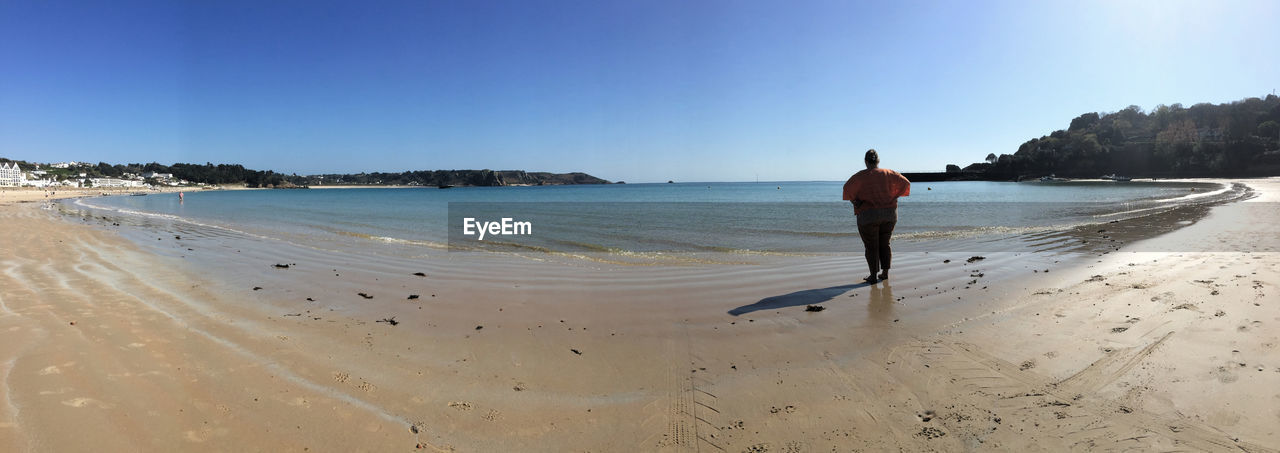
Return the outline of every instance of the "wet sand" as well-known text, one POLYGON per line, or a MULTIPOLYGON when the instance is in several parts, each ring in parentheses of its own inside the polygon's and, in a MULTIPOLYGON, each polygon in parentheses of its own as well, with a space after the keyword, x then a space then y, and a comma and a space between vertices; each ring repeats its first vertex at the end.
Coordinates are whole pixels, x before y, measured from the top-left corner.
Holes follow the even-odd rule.
POLYGON ((1280 280, 1280 214, 1273 208, 1280 181, 1246 180, 1262 197, 1219 207, 1197 224, 1130 248, 1186 252, 1120 251, 1103 255, 991 254, 970 264, 968 254, 902 254, 890 281, 872 286, 853 284, 863 272, 860 257, 788 258, 764 265, 635 267, 431 253, 409 269, 403 260, 342 261, 304 247, 260 251, 223 249, 217 239, 168 234, 146 249, 119 236, 108 222, 62 217, 29 204, 0 207, 0 228, 6 253, 0 267, 0 451, 312 450, 761 451, 1032 449, 1167 449, 1268 451, 1280 445, 1280 319, 1265 297, 1280 280))

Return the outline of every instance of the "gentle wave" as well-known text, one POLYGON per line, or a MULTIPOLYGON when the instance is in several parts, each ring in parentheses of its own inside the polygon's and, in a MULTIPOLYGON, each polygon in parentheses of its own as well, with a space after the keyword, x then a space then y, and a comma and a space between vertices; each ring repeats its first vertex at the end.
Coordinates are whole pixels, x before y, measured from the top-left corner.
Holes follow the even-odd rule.
POLYGON ((942 230, 935 230, 895 233, 894 240, 918 241, 939 240, 969 239, 987 236, 1002 236, 1024 235, 1059 231, 1067 227, 1062 226, 1014 227, 996 226, 992 227, 970 227, 942 230))
MULTIPOLYGON (((583 252, 572 252, 540 246, 501 241, 486 241, 484 246, 452 246, 456 250, 507 254, 529 258, 521 252, 533 252, 546 255, 611 264, 648 266, 655 265, 731 264, 757 264, 756 262, 710 258, 693 252, 645 251, 635 251, 603 246, 596 244, 574 243, 593 251, 583 252), (513 250, 501 250, 501 248, 507 248, 513 250)), ((740 251, 736 254, 751 254, 750 251, 740 251)))
POLYGON ((322 228, 321 229, 341 236, 352 237, 387 243, 418 246, 444 250, 449 248, 448 244, 434 241, 397 238, 342 230, 322 228))
POLYGON ((811 231, 772 229, 750 229, 743 232, 765 234, 786 235, 812 237, 825 237, 836 238, 859 237, 859 233, 855 232, 811 231))

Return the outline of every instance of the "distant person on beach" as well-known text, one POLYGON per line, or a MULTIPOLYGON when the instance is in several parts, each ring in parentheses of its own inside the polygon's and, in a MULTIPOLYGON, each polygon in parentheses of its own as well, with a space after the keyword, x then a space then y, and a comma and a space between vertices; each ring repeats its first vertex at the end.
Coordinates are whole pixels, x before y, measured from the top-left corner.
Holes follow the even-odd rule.
POLYGON ((896 210, 898 197, 909 196, 910 190, 910 181, 900 173, 892 170, 879 168, 879 159, 877 151, 872 149, 866 152, 864 159, 867 169, 858 172, 849 178, 843 187, 843 199, 851 202, 854 206, 858 229, 865 249, 865 256, 871 274, 863 280, 872 284, 887 279, 891 261, 890 238, 897 220, 896 210))

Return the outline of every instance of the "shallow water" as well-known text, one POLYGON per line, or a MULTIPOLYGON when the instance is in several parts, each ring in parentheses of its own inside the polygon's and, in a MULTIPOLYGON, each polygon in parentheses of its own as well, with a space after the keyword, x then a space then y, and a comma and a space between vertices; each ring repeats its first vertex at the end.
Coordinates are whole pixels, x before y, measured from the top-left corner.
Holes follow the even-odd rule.
MULTIPOLYGON (((482 249, 515 253, 603 254, 634 261, 672 253, 804 254, 861 251, 851 206, 840 199, 842 182, 771 182, 767 183, 709 183, 504 187, 336 189, 190 192, 181 203, 175 195, 121 196, 76 201, 75 208, 118 213, 140 223, 172 230, 178 222, 189 234, 278 240, 339 251, 415 256, 442 249, 482 249), (476 235, 463 235, 463 218, 491 221, 507 218, 531 223, 532 235, 490 236, 481 242, 476 235)), ((895 241, 904 250, 1037 250, 1055 247, 1044 235, 1085 226, 1149 215, 1188 205, 1218 202, 1239 195, 1213 183, 1084 181, 1049 183, 949 182, 914 184, 912 196, 901 199, 895 241)))

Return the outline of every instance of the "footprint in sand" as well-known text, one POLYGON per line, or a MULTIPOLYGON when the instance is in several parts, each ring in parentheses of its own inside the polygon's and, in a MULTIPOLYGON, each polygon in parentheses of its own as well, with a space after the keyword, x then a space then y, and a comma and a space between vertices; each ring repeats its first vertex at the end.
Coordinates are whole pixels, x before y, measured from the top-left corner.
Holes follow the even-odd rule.
POLYGON ((37 373, 40 375, 61 374, 61 370, 58 366, 52 365, 42 369, 37 373))
POLYGON ((189 430, 184 433, 185 439, 189 442, 197 443, 201 443, 205 441, 205 434, 194 430, 189 430))
POLYGON ((229 431, 225 428, 212 428, 207 427, 197 430, 189 430, 184 433, 184 437, 188 442, 197 443, 203 443, 212 437, 225 435, 229 431))
POLYGON ((785 407, 781 408, 775 406, 770 408, 770 414, 776 414, 782 412, 789 413, 787 414, 795 413, 797 409, 794 405, 786 405, 785 407))
POLYGON ((85 398, 76 398, 62 402, 63 405, 80 408, 92 406, 102 409, 108 408, 111 406, 99 400, 89 398, 85 398))
POLYGON ((805 443, 800 441, 788 441, 783 445, 782 452, 785 453, 800 453, 805 452, 810 450, 805 443))
POLYGON ((498 420, 501 416, 501 412, 495 409, 490 409, 482 418, 487 421, 494 421, 498 420))
POLYGON ((449 402, 447 406, 463 411, 468 411, 473 409, 472 403, 464 401, 457 401, 453 402, 449 402))
POLYGON ((1221 383, 1233 383, 1239 379, 1238 375, 1232 372, 1229 366, 1218 366, 1212 373, 1221 383))

